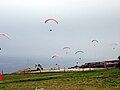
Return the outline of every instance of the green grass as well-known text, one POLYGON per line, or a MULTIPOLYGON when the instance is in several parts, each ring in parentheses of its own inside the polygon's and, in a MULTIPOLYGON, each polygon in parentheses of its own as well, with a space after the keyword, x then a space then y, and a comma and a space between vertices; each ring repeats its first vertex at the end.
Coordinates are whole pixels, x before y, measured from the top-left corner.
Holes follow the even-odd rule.
POLYGON ((90 71, 78 72, 66 72, 54 73, 50 73, 32 74, 21 74, 5 75, 5 79, 3 83, 2 81, 0 84, 0 90, 35 90, 36 86, 38 89, 43 88, 46 90, 120 90, 120 70, 116 69, 105 69, 103 70, 90 71))

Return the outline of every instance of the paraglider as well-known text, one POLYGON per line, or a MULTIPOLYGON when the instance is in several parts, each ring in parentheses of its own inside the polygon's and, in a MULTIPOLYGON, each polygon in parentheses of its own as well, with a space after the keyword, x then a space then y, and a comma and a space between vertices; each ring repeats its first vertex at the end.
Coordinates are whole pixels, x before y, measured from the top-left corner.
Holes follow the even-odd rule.
POLYGON ((56 54, 52 56, 52 58, 56 58, 60 56, 57 54, 56 54))
POLYGON ((0 33, 0 36, 4 36, 9 39, 10 39, 8 35, 4 33, 0 33))
MULTIPOLYGON (((51 21, 56 23, 54 24, 58 24, 58 21, 56 19, 50 18, 46 20, 45 19, 45 23, 50 22, 51 21)), ((51 31, 52 31, 51 27, 50 30, 51 31)), ((51 25, 50 24, 50 26, 51 26, 51 25)))
MULTIPOLYGON (((85 51, 79 50, 74 53, 77 55, 85 53, 83 52, 85 51)), ((83 58, 80 57, 77 59, 81 60, 83 58)))
MULTIPOLYGON (((5 37, 10 40, 9 36, 8 35, 4 33, 0 33, 0 37, 4 36, 5 37)), ((0 49, 1 51, 1 47, 0 49)))
POLYGON ((65 51, 67 55, 70 49, 70 47, 66 46, 62 48, 64 49, 62 50, 66 50, 65 51))
POLYGON ((119 44, 117 43, 112 43, 111 45, 113 48, 114 51, 118 46, 119 48, 119 44))
POLYGON ((54 64, 57 66, 59 64, 54 64))
POLYGON ((75 63, 78 64, 78 61, 75 63))
POLYGON ((92 40, 92 42, 94 45, 95 46, 100 42, 97 40, 92 40))

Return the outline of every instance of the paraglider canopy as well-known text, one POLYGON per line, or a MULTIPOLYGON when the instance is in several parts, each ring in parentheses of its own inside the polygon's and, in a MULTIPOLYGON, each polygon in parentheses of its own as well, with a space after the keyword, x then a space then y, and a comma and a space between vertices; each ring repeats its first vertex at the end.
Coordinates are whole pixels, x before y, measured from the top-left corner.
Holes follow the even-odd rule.
POLYGON ((56 54, 52 56, 52 58, 56 58, 60 56, 57 54, 56 54))
POLYGON ((58 23, 58 21, 52 18, 48 18, 50 19, 45 20, 45 24, 46 23, 50 21, 54 21, 57 25, 58 23))
POLYGON ((79 51, 75 52, 75 54, 80 53, 85 53, 82 51, 79 51))
POLYGON ((64 47, 62 48, 64 49, 70 49, 70 47, 66 47, 68 46, 64 47))
POLYGON ((97 42, 98 44, 98 40, 92 40, 92 42, 97 42))
POLYGON ((4 36, 9 39, 10 39, 8 35, 4 33, 0 33, 0 36, 4 36))

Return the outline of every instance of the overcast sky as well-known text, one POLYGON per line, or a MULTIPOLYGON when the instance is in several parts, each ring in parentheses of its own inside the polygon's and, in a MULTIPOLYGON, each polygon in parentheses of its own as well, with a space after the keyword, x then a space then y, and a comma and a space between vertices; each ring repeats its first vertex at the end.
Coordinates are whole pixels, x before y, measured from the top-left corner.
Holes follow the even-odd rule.
POLYGON ((102 61, 112 59, 116 59, 120 54, 120 0, 0 0, 0 33, 5 33, 10 36, 11 40, 1 36, 0 39, 0 46, 2 49, 0 52, 1 54, 0 59, 1 57, 0 65, 2 67, 9 64, 9 67, 12 67, 12 65, 17 64, 23 66, 19 63, 21 60, 24 65, 29 61, 30 65, 37 63, 41 63, 42 65, 51 67, 58 63, 62 66, 68 66, 75 65, 76 60, 81 64, 86 62, 97 61, 102 61), (49 18, 53 18, 57 20, 60 24, 56 24, 53 22, 49 22, 45 24, 44 21, 49 18), (68 54, 65 53, 66 51, 62 49, 65 46, 69 46, 71 50, 68 50, 68 54), (91 40, 95 39, 99 41, 95 47, 91 40), (84 54, 80 54, 76 55, 74 54, 78 50, 84 51, 84 54), (55 54, 59 54, 59 57, 54 59, 50 58, 55 54), (81 56, 81 60, 77 59, 81 56), (115 42, 119 45, 114 45, 115 42), (52 31, 48 31, 51 29, 52 27, 52 31))

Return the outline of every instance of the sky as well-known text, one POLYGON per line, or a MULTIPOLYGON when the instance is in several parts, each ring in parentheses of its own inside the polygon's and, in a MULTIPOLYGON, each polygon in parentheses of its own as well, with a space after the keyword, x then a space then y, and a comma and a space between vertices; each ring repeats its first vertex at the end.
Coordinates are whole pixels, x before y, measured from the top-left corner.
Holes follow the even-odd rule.
POLYGON ((33 67, 37 63, 43 64, 43 67, 55 67, 56 63, 62 67, 70 67, 76 65, 77 60, 79 63, 79 65, 83 64, 87 62, 102 61, 116 59, 120 54, 120 0, 0 0, 0 33, 5 33, 10 36, 10 40, 9 40, 3 36, 0 36, 0 45, 1 49, 0 54, 0 71, 4 69, 5 72, 9 72, 17 70, 28 67, 33 67), (56 19, 60 24, 57 24, 53 21, 44 23, 48 18, 52 18, 56 19), (79 50, 85 51, 83 54, 80 53, 76 55, 75 52, 79 50), (58 54, 60 56, 55 58, 51 58, 54 54, 58 54), (62 50, 66 46, 71 48, 68 50, 62 50), (92 42, 90 41, 94 40, 98 40, 98 43, 92 42), (81 60, 77 59, 81 56, 81 60), (115 42, 119 45, 114 45, 115 42), (49 30, 52 29, 52 31, 49 30))

